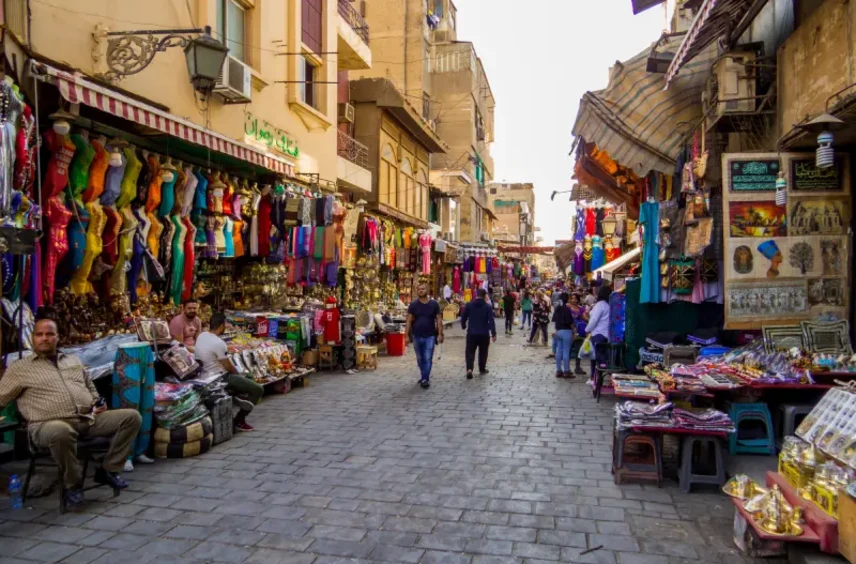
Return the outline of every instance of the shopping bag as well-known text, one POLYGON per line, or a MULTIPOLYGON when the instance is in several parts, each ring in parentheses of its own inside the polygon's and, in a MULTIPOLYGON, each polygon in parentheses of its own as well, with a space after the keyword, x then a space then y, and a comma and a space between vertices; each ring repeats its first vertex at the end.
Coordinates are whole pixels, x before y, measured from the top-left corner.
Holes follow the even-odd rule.
POLYGON ((580 348, 578 358, 583 359, 589 359, 594 358, 594 352, 590 337, 586 337, 583 343, 580 348))

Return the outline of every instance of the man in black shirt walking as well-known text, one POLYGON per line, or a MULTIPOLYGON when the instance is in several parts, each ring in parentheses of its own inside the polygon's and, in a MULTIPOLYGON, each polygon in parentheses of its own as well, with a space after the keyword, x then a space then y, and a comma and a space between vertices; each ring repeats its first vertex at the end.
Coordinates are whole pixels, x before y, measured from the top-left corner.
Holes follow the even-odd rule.
POLYGON ((491 341, 495 342, 497 336, 493 311, 490 305, 486 302, 487 292, 480 288, 477 292, 477 298, 466 305, 461 318, 462 329, 467 330, 465 355, 466 359, 467 379, 473 379, 472 374, 476 350, 478 349, 479 374, 483 375, 489 372, 486 367, 489 346, 491 341))
POLYGON ((430 387, 430 374, 432 369, 434 348, 436 343, 444 343, 442 314, 438 303, 428 297, 428 287, 424 284, 419 284, 417 288, 418 299, 414 300, 409 306, 407 319, 406 330, 408 341, 413 342, 420 374, 420 385, 424 388, 430 387))
POLYGON ((516 302, 516 298, 514 294, 510 289, 506 289, 503 298, 503 309, 505 320, 505 334, 509 336, 512 335, 512 330, 514 322, 514 318, 516 302))

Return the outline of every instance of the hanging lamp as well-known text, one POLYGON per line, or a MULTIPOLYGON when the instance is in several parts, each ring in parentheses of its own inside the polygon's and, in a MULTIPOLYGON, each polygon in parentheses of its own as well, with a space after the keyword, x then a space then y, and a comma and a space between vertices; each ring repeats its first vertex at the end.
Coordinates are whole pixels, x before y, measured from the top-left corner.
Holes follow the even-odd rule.
POLYGON ((818 146, 816 153, 816 167, 821 169, 826 168, 831 168, 834 164, 835 155, 833 145, 834 138, 833 131, 841 129, 845 124, 842 120, 826 112, 812 120, 799 126, 801 129, 818 134, 817 140, 818 146))

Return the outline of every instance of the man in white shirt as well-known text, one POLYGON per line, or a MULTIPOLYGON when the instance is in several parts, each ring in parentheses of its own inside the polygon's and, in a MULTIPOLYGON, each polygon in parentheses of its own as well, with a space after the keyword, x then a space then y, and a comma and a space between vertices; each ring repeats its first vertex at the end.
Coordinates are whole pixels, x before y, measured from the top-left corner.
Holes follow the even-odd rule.
POLYGON ((443 290, 443 294, 444 300, 448 302, 451 300, 452 296, 452 290, 449 284, 448 283, 444 286, 443 290))
POLYGON ((233 402, 240 409, 234 420, 234 426, 236 430, 246 432, 255 429, 244 420, 261 398, 264 392, 264 388, 253 380, 241 374, 232 362, 227 356, 227 346, 224 340, 220 337, 225 331, 225 316, 221 313, 214 313, 211 318, 209 331, 201 333, 197 338, 194 352, 196 360, 202 364, 202 376, 222 376, 226 383, 226 388, 233 396, 233 402), (246 396, 246 399, 239 398, 238 395, 246 396))

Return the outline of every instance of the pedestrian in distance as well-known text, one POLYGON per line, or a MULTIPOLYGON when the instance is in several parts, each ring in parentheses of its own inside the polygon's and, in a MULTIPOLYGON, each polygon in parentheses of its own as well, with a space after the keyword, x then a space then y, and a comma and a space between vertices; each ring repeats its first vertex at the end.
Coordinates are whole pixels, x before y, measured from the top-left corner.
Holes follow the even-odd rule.
POLYGON ((420 372, 420 384, 423 389, 430 387, 430 376, 432 368, 434 351, 436 344, 444 342, 442 313, 438 303, 434 300, 429 298, 427 285, 420 283, 417 287, 417 298, 409 305, 406 326, 406 333, 408 341, 413 343, 418 367, 420 372))
POLYGON ((478 350, 478 362, 480 375, 486 375, 489 371, 486 366, 488 357, 488 351, 491 341, 495 342, 497 337, 494 315, 491 306, 486 302, 487 292, 480 288, 477 292, 477 298, 466 305, 462 314, 461 321, 462 328, 467 331, 465 355, 466 361, 466 379, 472 379, 476 350, 478 350))
MULTIPOLYGON (((599 344, 607 343, 609 338, 609 320, 610 316, 609 299, 611 292, 609 286, 604 285, 599 288, 597 292, 597 301, 590 314, 588 323, 585 330, 590 337, 594 352, 597 353, 597 349, 599 344)), ((595 355, 591 362, 591 376, 594 380, 596 363, 602 362, 605 359, 599 358, 595 355)))
POLYGON ((503 310, 505 318, 505 334, 510 337, 513 333, 514 319, 517 299, 511 289, 506 289, 503 298, 503 310))
POLYGON ((572 378, 576 377, 570 371, 570 354, 573 337, 574 317, 568 305, 569 297, 567 293, 563 292, 560 295, 559 303, 554 310, 552 320, 554 322, 556 332, 554 338, 556 353, 556 378, 572 378))
POLYGON ((525 329, 527 320, 529 324, 530 329, 532 325, 532 316, 533 302, 529 290, 524 290, 521 302, 521 329, 525 329))
POLYGON ((550 318, 550 303, 541 290, 535 292, 535 298, 533 301, 533 309, 532 328, 529 340, 529 344, 536 344, 536 338, 539 331, 541 332, 543 339, 543 343, 546 347, 548 341, 547 328, 550 318))

